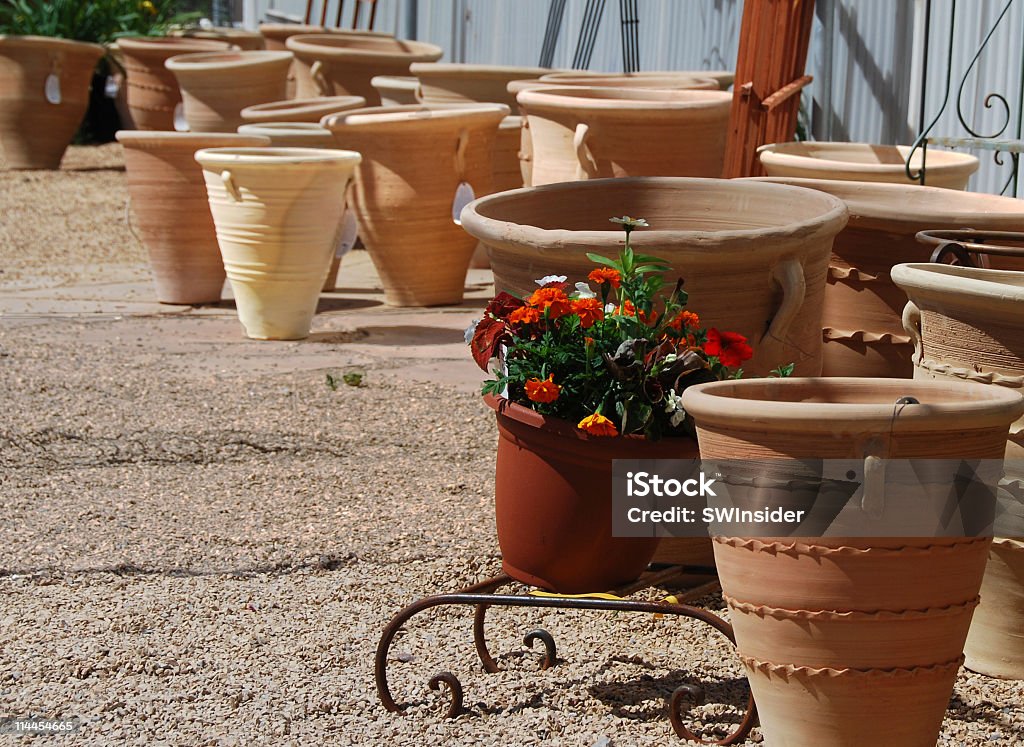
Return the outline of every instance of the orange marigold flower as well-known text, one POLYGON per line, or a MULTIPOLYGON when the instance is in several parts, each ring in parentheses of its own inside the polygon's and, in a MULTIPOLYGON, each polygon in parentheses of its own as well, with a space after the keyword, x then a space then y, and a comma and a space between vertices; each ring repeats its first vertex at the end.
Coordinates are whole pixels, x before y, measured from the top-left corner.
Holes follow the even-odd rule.
POLYGON ((591 435, 596 436, 604 436, 613 437, 619 435, 617 429, 612 421, 599 413, 595 413, 586 417, 578 423, 578 428, 591 435))
POLYGON ((621 276, 618 270, 608 267, 601 267, 590 272, 588 278, 592 283, 601 284, 608 282, 614 288, 619 288, 621 283, 621 276))
POLYGON ((527 300, 527 304, 543 311, 547 309, 550 319, 556 319, 570 313, 572 308, 569 299, 560 287, 548 286, 535 291, 527 300))
POLYGON ((533 378, 527 381, 525 385, 525 389, 527 396, 531 401, 541 403, 550 403, 556 401, 560 395, 561 387, 553 381, 553 374, 551 374, 544 380, 537 378, 533 378))
POLYGON ((624 299, 620 305, 618 309, 619 314, 623 315, 636 316, 636 310, 634 305, 629 299, 624 299))
POLYGON ((579 317, 582 328, 586 329, 604 318, 604 312, 601 302, 595 298, 574 299, 571 304, 573 313, 579 317))
POLYGON ((696 329, 700 328, 701 324, 699 316, 695 313, 690 311, 684 310, 677 315, 669 325, 673 328, 680 331, 684 329, 696 329))
POLYGON ((509 322, 513 324, 522 324, 529 325, 538 323, 542 317, 541 311, 536 308, 527 306, 516 308, 509 316, 509 322))

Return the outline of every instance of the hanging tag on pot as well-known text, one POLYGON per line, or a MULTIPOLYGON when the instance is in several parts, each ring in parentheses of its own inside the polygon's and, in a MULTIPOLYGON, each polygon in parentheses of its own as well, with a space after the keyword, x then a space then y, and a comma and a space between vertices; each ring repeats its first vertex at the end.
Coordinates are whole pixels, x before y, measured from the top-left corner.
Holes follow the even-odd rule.
POLYGON ((336 248, 335 257, 341 258, 351 250, 356 242, 358 235, 358 225, 353 211, 346 207, 342 220, 342 224, 339 241, 336 248))
POLYGON ((120 85, 117 79, 112 75, 108 75, 105 82, 104 89, 104 94, 106 98, 112 99, 116 98, 120 89, 120 85))
POLYGON ((190 129, 189 125, 184 115, 184 108, 182 102, 178 102, 174 108, 173 119, 174 129, 179 132, 188 132, 190 129))
POLYGON ((61 92, 60 79, 58 75, 51 73, 46 78, 44 89, 46 100, 52 104, 60 104, 62 100, 61 92))
POLYGON ((456 225, 461 226, 461 213, 464 207, 475 199, 475 194, 470 184, 464 181, 460 183, 456 191, 452 207, 452 217, 453 221, 456 225))

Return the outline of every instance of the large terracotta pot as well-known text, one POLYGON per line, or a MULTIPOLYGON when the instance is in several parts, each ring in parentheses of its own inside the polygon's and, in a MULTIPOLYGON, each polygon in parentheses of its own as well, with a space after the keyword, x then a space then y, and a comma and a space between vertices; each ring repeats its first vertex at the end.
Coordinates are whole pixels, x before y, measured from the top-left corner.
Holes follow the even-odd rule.
MULTIPOLYGON (((990 539, 961 537, 817 538, 756 539, 714 537, 714 549, 724 596, 731 610, 739 655, 746 669, 767 744, 853 746, 878 743, 880 733, 887 744, 934 746, 960 663, 971 612, 977 601, 990 539)), ((797 466, 801 459, 1001 458, 1009 424, 1024 412, 1024 399, 1015 391, 960 382, 931 382, 888 379, 814 378, 714 382, 689 388, 683 393, 683 406, 695 420, 702 459, 780 460, 797 466), (920 402, 896 408, 897 400, 907 395, 920 402)))
POLYGON ((289 52, 275 51, 244 51, 232 52, 189 54, 168 59, 165 66, 174 73, 182 93, 185 118, 191 130, 198 132, 233 132, 244 123, 240 113, 246 107, 258 104, 279 101, 285 97, 286 78, 292 57, 289 52))
POLYGON ((571 284, 584 279, 593 266, 586 252, 615 256, 623 245, 623 234, 608 218, 625 214, 646 219, 652 228, 634 231, 632 242, 637 251, 665 258, 672 265, 672 279, 684 277, 690 308, 698 313, 705 324, 747 335, 754 349, 754 358, 743 366, 748 375, 766 375, 780 364, 795 363, 797 375, 819 374, 822 348, 820 323, 826 275, 833 237, 845 226, 847 211, 839 199, 809 190, 750 182, 662 177, 595 180, 512 191, 479 199, 462 211, 463 228, 487 245, 497 289, 523 295, 536 287, 534 280, 549 274, 567 275, 571 284))
MULTIPOLYGON (((519 150, 521 141, 522 117, 516 116, 507 116, 500 124, 495 141, 492 162, 492 182, 491 193, 523 188, 524 184, 520 165, 519 150)), ((483 243, 478 243, 473 255, 471 266, 480 269, 490 268, 486 247, 483 243)))
POLYGON ((365 107, 365 99, 359 96, 338 96, 336 97, 319 97, 308 99, 293 99, 250 106, 241 110, 240 115, 246 124, 255 124, 277 122, 300 122, 317 123, 325 116, 335 113, 365 107))
POLYGON ((90 86, 96 64, 105 51, 102 46, 47 37, 0 35, 0 141, 8 169, 58 169, 65 151, 85 115, 89 100, 90 86))
MULTIPOLYGON (((906 176, 905 163, 912 149, 908 146, 834 142, 790 142, 764 145, 758 149, 762 165, 769 176, 812 178, 851 181, 882 182, 904 184, 918 184, 906 176)), ((927 155, 926 185, 961 190, 966 188, 969 178, 979 167, 978 159, 973 155, 930 148, 927 155)), ((911 162, 912 171, 920 169, 921 153, 919 149, 911 162)))
POLYGON ((843 199, 850 211, 850 222, 835 240, 826 289, 823 318, 824 348, 823 376, 864 376, 909 378, 913 375, 912 344, 900 321, 906 297, 890 278, 891 267, 902 262, 928 262, 931 249, 914 240, 917 232, 928 228, 947 229, 970 227, 985 230, 1007 230, 1024 225, 1024 201, 1006 197, 921 186, 790 178, 768 178, 761 180, 817 189, 843 199))
POLYGON ((563 593, 604 592, 634 580, 643 572, 658 546, 658 538, 625 538, 612 536, 612 464, 614 459, 677 459, 697 457, 696 443, 687 438, 671 438, 653 442, 641 437, 597 438, 580 432, 572 423, 543 415, 502 398, 487 396, 484 401, 495 410, 499 434, 496 464, 495 499, 497 531, 504 572, 524 583, 563 593))
MULTIPOLYGON (((293 36, 317 34, 335 33, 353 36, 365 36, 385 38, 392 38, 392 35, 384 32, 353 30, 344 30, 328 27, 305 24, 271 23, 260 23, 259 28, 260 34, 265 38, 267 50, 287 50, 286 41, 293 36)), ((295 68, 296 64, 293 60, 292 68, 289 73, 288 82, 287 97, 293 99, 296 95, 297 81, 295 68)))
POLYGON ((371 85, 378 91, 382 106, 412 105, 419 103, 419 79, 412 76, 382 76, 374 76, 371 80, 371 85))
POLYGON ((532 144, 532 185, 538 185, 583 179, 630 176, 688 176, 721 177, 732 95, 721 91, 664 91, 658 90, 567 87, 525 90, 518 94, 518 101, 527 117, 532 144))
POLYGON ((438 60, 444 52, 440 47, 422 42, 400 40, 391 38, 356 37, 335 34, 294 36, 287 40, 287 48, 296 55, 296 96, 301 98, 317 96, 356 95, 364 97, 370 106, 378 106, 381 102, 379 94, 372 84, 372 78, 379 75, 406 76, 410 75, 410 65, 415 62, 428 62, 438 60))
POLYGON ((216 27, 208 29, 193 29, 173 30, 169 32, 170 36, 221 41, 229 44, 243 51, 259 51, 267 48, 264 37, 260 33, 244 29, 229 27, 216 27))
POLYGON ((560 85, 581 85, 594 86, 607 85, 615 87, 655 87, 682 88, 681 83, 693 82, 700 84, 693 87, 704 88, 704 81, 712 80, 720 90, 727 90, 732 84, 735 76, 731 71, 659 71, 628 73, 615 73, 579 70, 549 72, 541 78, 542 81, 556 83, 560 85), (605 81, 596 83, 590 81, 605 81))
POLYGON ((248 336, 257 339, 301 339, 308 336, 318 298, 336 247, 348 181, 361 158, 358 152, 295 148, 216 148, 197 151, 195 158, 202 165, 218 241, 240 318, 248 336))
POLYGON ((547 68, 449 63, 416 63, 411 66, 411 72, 420 82, 420 98, 423 103, 432 104, 485 102, 505 104, 514 110, 516 106, 515 95, 508 92, 508 84, 515 80, 534 80, 551 71, 547 68))
POLYGON ((122 131, 115 137, 123 145, 129 193, 139 236, 148 253, 159 303, 199 304, 220 302, 225 273, 210 212, 202 170, 193 157, 198 149, 222 147, 255 147, 269 145, 270 141, 265 137, 220 133, 198 133, 122 131))
POLYGON ((205 39, 194 39, 175 37, 137 37, 119 39, 117 43, 127 75, 127 94, 129 110, 136 129, 169 131, 175 129, 176 114, 182 119, 180 106, 183 100, 174 74, 165 67, 165 61, 171 57, 192 53, 226 51, 230 46, 227 42, 205 39))
POLYGON ((491 191, 492 157, 498 126, 510 109, 500 104, 376 107, 335 115, 322 121, 334 134, 339 146, 360 152, 365 158, 357 173, 350 200, 359 223, 361 237, 381 278, 387 304, 399 306, 425 306, 461 303, 466 274, 475 243, 453 220, 453 202, 460 184, 468 183, 475 192, 485 194, 491 191))
POLYGON ((975 614, 965 646, 966 666, 970 669, 990 676, 1008 679, 1024 680, 1024 595, 1024 541, 1006 538, 996 538, 991 548, 981 589, 982 602, 975 614))

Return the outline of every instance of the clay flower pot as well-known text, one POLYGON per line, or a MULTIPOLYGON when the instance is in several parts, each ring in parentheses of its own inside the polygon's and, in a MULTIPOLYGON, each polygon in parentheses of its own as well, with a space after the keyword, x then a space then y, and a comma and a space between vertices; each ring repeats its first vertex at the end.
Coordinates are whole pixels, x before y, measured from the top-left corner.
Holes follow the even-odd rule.
POLYGON ((218 241, 241 321, 248 337, 259 339, 301 339, 308 336, 317 301, 336 247, 348 181, 361 158, 357 152, 294 148, 215 148, 200 150, 194 157, 202 165, 218 241))
POLYGON ((241 125, 238 129, 239 134, 262 136, 268 138, 272 147, 329 148, 334 148, 334 138, 330 131, 316 123, 304 122, 265 122, 267 123, 241 125))
MULTIPOLYGON (((934 746, 952 690, 991 540, 985 537, 789 538, 779 540, 714 537, 714 548, 723 594, 730 608, 739 653, 751 684, 766 743, 835 746, 875 744, 882 733, 887 744, 934 746)), ((1002 458, 1008 426, 1024 412, 1024 400, 1016 391, 967 383, 845 378, 731 380, 695 386, 683 392, 683 405, 695 420, 702 459, 751 459, 796 464, 802 459, 1002 458), (897 399, 911 395, 920 402, 893 411, 897 399)))
MULTIPOLYGON (((908 179, 905 169, 905 162, 911 151, 910 146, 833 142, 789 142, 764 145, 758 149, 762 165, 769 176, 793 177, 906 184, 919 184, 908 179)), ((973 155, 930 148, 927 155, 927 186, 964 190, 969 178, 979 167, 978 159, 973 155)), ((920 169, 922 152, 917 151, 911 164, 913 171, 920 169)))
POLYGON ((168 59, 165 66, 174 73, 182 93, 185 118, 191 130, 198 132, 234 132, 244 121, 239 113, 246 107, 258 104, 280 101, 286 96, 286 78, 292 57, 289 52, 273 51, 231 52, 190 54, 168 59))
POLYGON ((200 133, 121 131, 116 134, 124 149, 129 194, 139 236, 148 253, 159 303, 199 304, 220 302, 225 273, 209 208, 202 170, 195 160, 194 154, 198 149, 218 147, 253 147, 269 145, 268 138, 222 133, 200 133))
POLYGON ((264 38, 260 33, 243 29, 230 27, 216 27, 208 29, 195 29, 173 30, 168 34, 172 36, 195 39, 204 39, 225 42, 243 51, 258 51, 266 49, 266 43, 264 38))
MULTIPOLYGON (((260 34, 265 38, 267 50, 287 50, 286 41, 293 36, 317 34, 335 33, 353 36, 365 36, 387 38, 393 38, 391 34, 382 32, 355 30, 343 30, 306 24, 270 23, 260 23, 259 28, 260 34)), ((296 97, 296 65, 294 61, 288 76, 287 98, 292 98, 296 97)))
POLYGON ((1005 538, 995 538, 990 552, 981 589, 982 602, 975 613, 965 647, 965 666, 971 670, 995 677, 1007 679, 1024 680, 1024 644, 1021 633, 1024 622, 1024 541, 1005 538))
POLYGON ((551 71, 547 68, 449 63, 416 63, 411 66, 411 72, 420 81, 420 98, 423 103, 432 104, 484 102, 505 104, 514 110, 516 106, 515 95, 508 92, 508 84, 515 80, 534 80, 551 71))
POLYGON ((331 116, 322 123, 334 133, 337 145, 360 152, 364 159, 357 173, 350 200, 359 223, 361 237, 381 278, 387 304, 399 306, 425 306, 461 303, 466 273, 476 242, 453 221, 453 204, 460 185, 467 182, 475 193, 487 194, 491 189, 493 148, 499 125, 510 109, 498 104, 374 107, 331 116))
POLYGON ((754 349, 754 358, 743 365, 747 375, 766 375, 780 364, 795 363, 797 375, 817 375, 821 366, 821 317, 827 268, 833 239, 846 223, 847 210, 839 199, 809 190, 750 182, 678 178, 629 178, 597 180, 511 191, 479 199, 462 211, 463 228, 487 245, 497 289, 525 296, 535 287, 534 279, 550 274, 567 275, 570 284, 583 280, 592 268, 587 251, 616 257, 624 238, 608 217, 625 214, 645 218, 652 228, 635 231, 631 239, 637 251, 667 259, 674 271, 669 279, 684 278, 691 308, 697 310, 704 324, 746 335, 754 349))
POLYGON ((47 37, 0 35, 0 139, 8 169, 58 169, 64 152, 86 113, 94 67, 105 51, 102 46, 47 37))
POLYGON ((378 106, 381 102, 379 94, 370 81, 380 75, 405 76, 410 75, 410 65, 415 62, 428 62, 438 60, 444 54, 440 47, 422 42, 362 36, 349 36, 338 34, 293 36, 287 40, 287 48, 296 55, 296 96, 302 98, 317 96, 356 95, 364 97, 369 105, 378 106))
POLYGON ((117 43, 127 75, 127 101, 135 129, 171 131, 176 129, 176 114, 179 121, 183 121, 181 108, 182 98, 174 74, 165 67, 165 61, 171 57, 193 53, 224 51, 229 49, 229 43, 215 40, 172 37, 138 37, 119 39, 117 43))
POLYGON ((376 76, 371 79, 371 84, 379 93, 382 106, 414 105, 420 103, 419 90, 419 79, 412 76, 376 76))
POLYGON ((562 85, 607 86, 616 87, 683 88, 705 88, 708 80, 713 81, 716 89, 725 90, 732 85, 735 73, 728 71, 658 71, 631 73, 610 73, 597 71, 569 70, 565 71, 550 72, 541 77, 540 81, 562 85))
POLYGON ((485 401, 496 413, 499 436, 496 461, 495 501, 497 531, 504 572, 522 582, 561 593, 605 592, 635 579, 648 567, 660 539, 612 537, 612 463, 614 459, 668 459, 697 458, 696 442, 685 438, 670 438, 655 442, 639 437, 597 438, 581 432, 571 423, 542 415, 533 410, 500 398, 485 396, 485 401))
POLYGON ((721 91, 663 91, 659 90, 567 87, 525 90, 518 94, 518 101, 527 117, 532 144, 532 185, 594 178, 632 176, 721 176, 732 95, 721 91))
MULTIPOLYGON (((497 132, 492 159, 492 182, 491 193, 523 188, 524 184, 519 153, 521 142, 522 116, 509 116, 502 120, 497 132)), ((486 269, 490 267, 485 244, 478 243, 471 262, 471 268, 486 269)))
POLYGON ((240 115, 246 124, 256 124, 276 122, 300 122, 317 123, 325 116, 335 113, 365 107, 366 101, 360 96, 338 96, 336 97, 320 97, 308 99, 293 99, 250 106, 241 110, 240 115))
POLYGON ((850 211, 850 222, 835 240, 826 289, 823 318, 824 348, 823 376, 865 376, 910 378, 913 374, 912 352, 914 347, 901 322, 906 296, 890 277, 891 267, 902 262, 927 262, 932 249, 915 241, 916 232, 927 229, 950 229, 970 227, 982 230, 1012 230, 1024 225, 1024 201, 984 194, 921 186, 787 178, 765 178, 769 181, 816 189, 843 199, 850 211))

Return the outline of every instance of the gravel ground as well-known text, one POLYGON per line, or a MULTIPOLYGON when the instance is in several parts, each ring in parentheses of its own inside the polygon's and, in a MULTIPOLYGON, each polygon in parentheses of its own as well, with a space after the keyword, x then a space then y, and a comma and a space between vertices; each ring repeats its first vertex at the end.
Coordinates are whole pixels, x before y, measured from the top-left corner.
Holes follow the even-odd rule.
MULTIPOLYGON (((426 594, 472 583, 499 572, 492 508, 494 427, 478 397, 443 385, 413 381, 385 348, 365 366, 365 386, 328 388, 324 369, 252 371, 245 352, 294 357, 295 343, 238 343, 236 364, 216 341, 217 366, 182 365, 182 351, 142 316, 71 318, 55 315, 0 317, 0 690, 0 715, 80 716, 85 726, 69 743, 208 745, 256 744, 659 745, 676 742, 665 717, 665 701, 681 683, 704 681, 712 705, 696 710, 696 718, 734 720, 746 690, 739 667, 725 643, 695 623, 638 615, 613 619, 590 613, 494 610, 489 613, 490 648, 505 671, 485 676, 475 659, 468 611, 437 611, 417 617, 391 647, 391 685, 396 698, 413 704, 406 716, 390 715, 378 704, 373 682, 373 654, 381 629, 398 608, 426 594), (446 699, 425 685, 442 668, 459 675, 470 711, 453 722, 439 718, 446 699), (540 625, 553 632, 563 662, 539 673, 539 654, 521 645, 524 633, 540 625)), ((123 227, 124 187, 117 146, 72 150, 66 163, 94 169, 50 174, 0 174, 2 283, 20 288, 146 276, 141 253, 123 227), (91 218, 69 217, 79 205, 96 209, 91 218)), ((941 745, 1018 745, 1024 743, 1024 683, 999 682, 963 671, 946 718, 941 745)), ((172 318, 182 339, 194 334, 199 319, 172 318)), ((320 348, 343 354, 345 343, 320 342, 320 348)), ((716 595, 701 603, 721 612, 716 595)))

